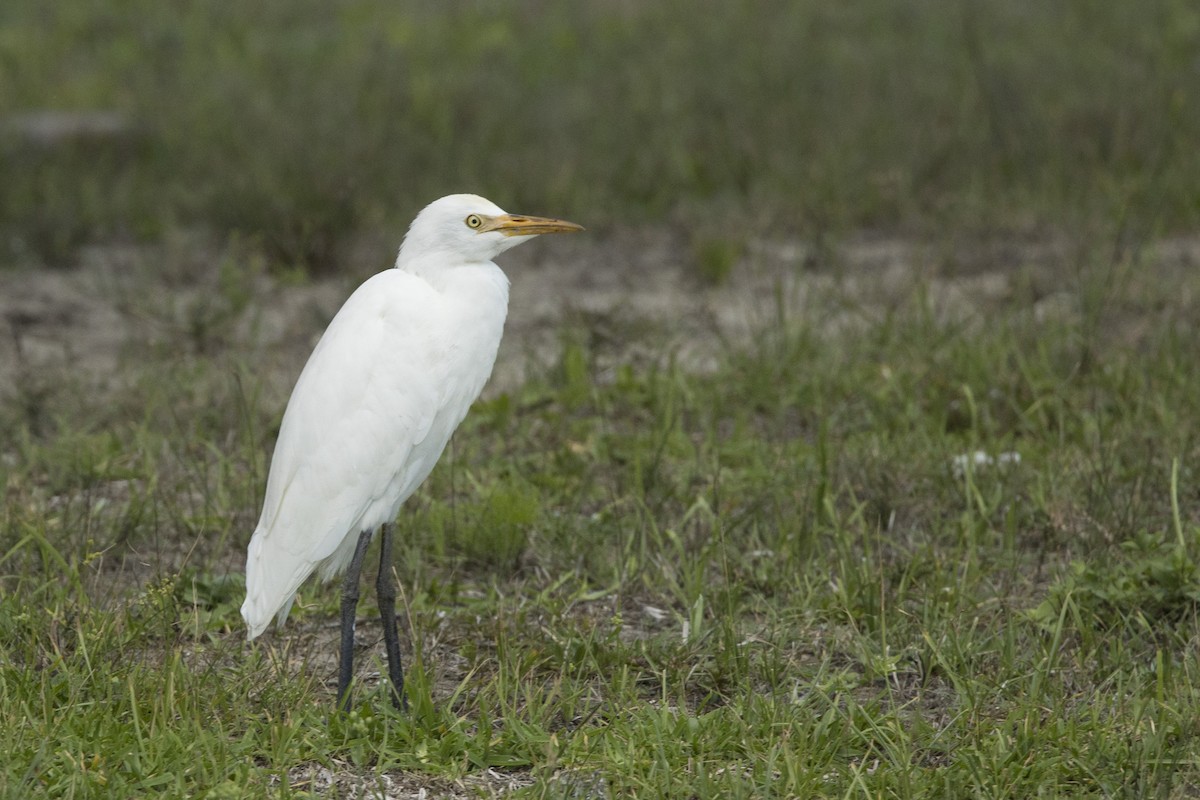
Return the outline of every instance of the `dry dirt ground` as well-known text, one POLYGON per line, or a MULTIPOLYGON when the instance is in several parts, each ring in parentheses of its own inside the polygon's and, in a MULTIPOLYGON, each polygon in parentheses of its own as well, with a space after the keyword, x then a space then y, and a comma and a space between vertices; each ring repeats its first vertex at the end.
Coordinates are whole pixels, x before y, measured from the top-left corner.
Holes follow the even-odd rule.
MULTIPOLYGON (((1087 275, 1098 270, 1118 293, 1140 285, 1142 294, 1160 286, 1177 312, 1197 306, 1195 273, 1200 266, 1200 237, 1165 239, 1134 250, 1051 237, 928 245, 902 239, 861 234, 829 247, 781 238, 747 243, 725 279, 715 286, 700 280, 688 238, 662 229, 601 232, 536 241, 503 257, 512 285, 509 319, 490 392, 513 386, 530 366, 555 358, 565 329, 585 337, 591 350, 609 363, 659 359, 668 352, 693 369, 707 369, 729 343, 742 345, 785 315, 806 314, 820 332, 835 333, 923 303, 937 316, 950 321, 984 323, 999 313, 1031 311, 1038 317, 1087 313, 1087 275)), ((269 278, 253 264, 183 237, 160 246, 87 248, 71 270, 0 270, 0 397, 7 397, 29 385, 68 375, 98 389, 119 385, 126 371, 146 363, 148 354, 167 359, 217 351, 235 353, 265 377, 270 395, 285 397, 318 335, 356 283, 391 261, 387 246, 365 245, 353 273, 306 283, 269 278)), ((1156 320, 1139 313, 1126 314, 1107 329, 1126 341, 1143 336, 1156 320)))

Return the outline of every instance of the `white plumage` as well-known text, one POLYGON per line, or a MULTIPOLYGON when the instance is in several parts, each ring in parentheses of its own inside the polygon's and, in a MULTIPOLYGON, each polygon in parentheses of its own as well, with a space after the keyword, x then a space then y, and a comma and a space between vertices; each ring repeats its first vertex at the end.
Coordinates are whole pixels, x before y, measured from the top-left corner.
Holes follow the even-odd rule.
POLYGON ((509 280, 490 259, 533 235, 582 229, 564 221, 509 215, 491 202, 474 195, 450 195, 429 205, 414 219, 393 268, 371 277, 352 294, 327 328, 298 379, 284 415, 272 461, 260 520, 249 544, 246 571, 247 596, 241 610, 251 639, 261 635, 273 617, 284 623, 298 588, 316 570, 325 581, 344 571, 354 555, 360 533, 392 522, 402 504, 429 474, 492 371, 507 311, 509 280))

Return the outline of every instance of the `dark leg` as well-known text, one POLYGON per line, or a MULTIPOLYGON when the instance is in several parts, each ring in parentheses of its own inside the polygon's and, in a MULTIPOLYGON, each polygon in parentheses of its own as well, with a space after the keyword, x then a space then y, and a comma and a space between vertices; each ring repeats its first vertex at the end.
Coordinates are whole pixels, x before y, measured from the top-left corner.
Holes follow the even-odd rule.
POLYGON ((365 556, 372 534, 372 530, 363 530, 360 535, 355 551, 344 580, 341 604, 341 644, 337 704, 339 711, 348 712, 350 704, 349 689, 353 672, 353 657, 356 607, 359 597, 359 580, 365 556))
POLYGON ((391 547, 394 524, 386 522, 381 530, 380 562, 376 586, 386 648, 389 676, 392 687, 392 700, 397 709, 405 710, 407 705, 404 690, 404 679, 398 637, 395 609, 396 586, 392 571, 391 547))

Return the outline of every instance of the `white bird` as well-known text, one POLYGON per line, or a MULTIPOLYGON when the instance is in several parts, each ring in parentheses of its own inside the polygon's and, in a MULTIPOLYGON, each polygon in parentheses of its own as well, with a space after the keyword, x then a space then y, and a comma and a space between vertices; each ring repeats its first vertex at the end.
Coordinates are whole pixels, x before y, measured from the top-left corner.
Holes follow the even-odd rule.
POLYGON ((579 225, 562 220, 512 215, 480 196, 461 194, 440 198, 417 214, 401 246, 394 268, 372 276, 351 295, 329 325, 299 377, 285 411, 270 468, 261 516, 248 547, 246 570, 247 595, 241 610, 251 640, 263 633, 273 616, 283 626, 300 585, 316 570, 325 582, 346 570, 341 605, 341 650, 338 693, 338 708, 348 708, 359 578, 366 549, 376 528, 382 528, 377 590, 395 705, 405 706, 395 611, 396 590, 390 564, 393 524, 401 505, 427 477, 493 370, 507 312, 509 281, 492 258, 535 235, 583 230, 579 225))

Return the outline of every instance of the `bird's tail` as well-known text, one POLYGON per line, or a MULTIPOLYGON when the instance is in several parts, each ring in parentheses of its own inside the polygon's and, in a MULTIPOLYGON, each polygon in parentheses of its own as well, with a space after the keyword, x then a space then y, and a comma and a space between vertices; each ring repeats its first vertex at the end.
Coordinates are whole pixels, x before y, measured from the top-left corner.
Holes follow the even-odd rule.
POLYGON ((300 564, 286 563, 295 560, 285 552, 274 552, 268 560, 263 550, 268 531, 260 526, 255 532, 248 547, 246 569, 246 598, 241 608, 241 613, 248 629, 248 640, 252 640, 262 634, 271 622, 272 617, 276 617, 280 626, 285 622, 294 600, 296 590, 311 571, 311 565, 306 571, 300 564))

